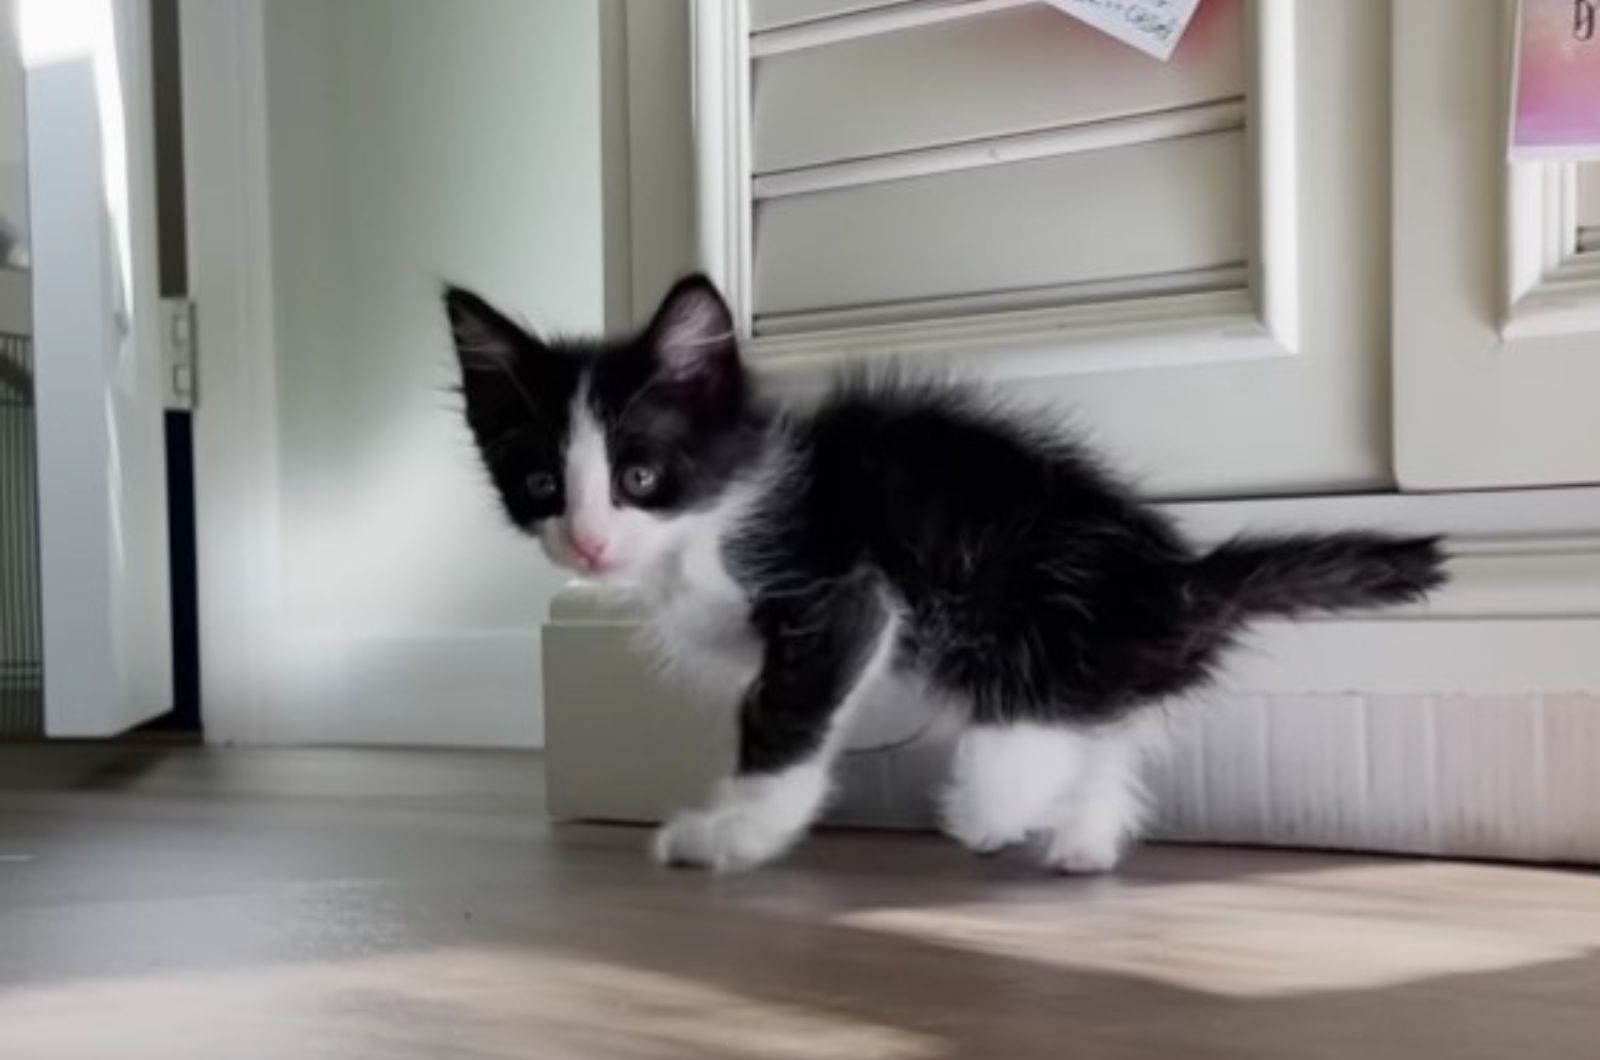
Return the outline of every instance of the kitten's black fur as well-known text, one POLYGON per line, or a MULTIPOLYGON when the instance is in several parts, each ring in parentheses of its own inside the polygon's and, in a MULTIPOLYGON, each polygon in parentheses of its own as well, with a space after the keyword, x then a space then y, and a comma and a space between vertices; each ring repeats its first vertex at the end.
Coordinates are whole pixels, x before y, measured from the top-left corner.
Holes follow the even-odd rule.
POLYGON ((557 467, 573 396, 583 382, 618 466, 639 459, 664 469, 667 486, 652 502, 662 514, 715 506, 735 481, 753 481, 756 497, 722 542, 727 568, 750 597, 750 623, 764 645, 763 665, 742 707, 740 767, 745 774, 774 772, 814 752, 892 612, 899 617, 892 666, 911 670, 969 707, 974 724, 1030 720, 1077 725, 1101 724, 1204 683, 1239 633, 1253 620, 1415 601, 1445 581, 1438 539, 1357 533, 1237 540, 1209 552, 1197 551, 1166 518, 1120 486, 1070 434, 1035 417, 1007 411, 980 390, 960 386, 858 378, 841 382, 814 409, 776 413, 758 398, 742 366, 730 316, 710 281, 693 276, 673 288, 655 322, 638 336, 610 343, 543 343, 472 295, 452 288, 445 298, 462 357, 468 418, 509 516, 525 529, 561 511, 559 498, 535 505, 522 487, 531 471, 557 467))
POLYGON ((1145 703, 1192 689, 1209 677, 1222 652, 1251 619, 1401 602, 1417 598, 1442 580, 1437 541, 1362 534, 1238 541, 1201 556, 1176 533, 1168 520, 1117 485, 1070 437, 998 408, 980 392, 945 386, 855 383, 840 386, 815 414, 794 420, 787 429, 802 460, 785 489, 771 495, 749 534, 728 542, 740 579, 769 593, 784 585, 828 584, 862 567, 878 574, 906 609, 900 658, 969 702, 975 722, 1035 720, 1109 721, 1145 703))

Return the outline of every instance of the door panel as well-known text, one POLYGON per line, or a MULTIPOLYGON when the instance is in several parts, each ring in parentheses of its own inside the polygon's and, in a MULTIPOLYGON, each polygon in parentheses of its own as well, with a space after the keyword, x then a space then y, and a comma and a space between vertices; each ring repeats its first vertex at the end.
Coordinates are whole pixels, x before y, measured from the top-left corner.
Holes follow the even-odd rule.
MULTIPOLYGON (((775 53, 718 3, 699 6, 698 142, 704 264, 731 294, 756 362, 783 376, 821 377, 843 357, 955 360, 967 371, 1023 379, 1028 398, 1060 407, 1155 497, 1211 497, 1384 489, 1394 486, 1390 417, 1389 248, 1389 4, 1383 0, 1208 0, 1203 14, 1215 32, 1184 41, 1218 91, 1241 86, 1246 99, 1201 106, 1220 126, 1193 129, 1194 98, 1181 93, 1154 101, 1154 112, 1097 122, 1092 115, 1118 112, 1137 78, 1088 84, 1048 141, 1006 133, 931 147, 920 131, 885 156, 844 134, 890 127, 870 104, 842 107, 839 80, 868 86, 881 72, 849 57, 894 54, 896 70, 941 72, 938 56, 988 49, 962 61, 1004 67, 1013 52, 983 29, 1023 15, 912 3, 896 21, 881 15, 819 18, 775 53), (837 119, 790 158, 792 120, 808 82, 837 119), (1146 209, 1125 174, 1102 173, 1087 186, 1069 174, 1141 152, 1169 155, 1157 166, 1139 166, 1146 209), (1126 134, 1113 145, 1073 139, 1108 127, 1126 134), (763 68, 796 70, 796 79, 763 80, 763 68), (763 174, 775 161, 809 163, 799 170, 763 174), (960 186, 972 194, 931 196, 925 190, 960 186), (1026 184, 1029 173, 1057 173, 1064 179, 1026 184), (1128 283, 1118 258, 1137 251, 1128 283), (1232 155, 1207 153, 1206 143, 1235 145, 1232 155), (800 76, 804 68, 830 71, 831 80, 800 76), (917 11, 940 21, 914 25, 917 11)), ((1025 77, 985 81, 982 113, 1005 113, 996 96, 1009 84, 1019 107, 1056 105, 1025 77)))
POLYGON ((44 619, 46 732, 51 736, 105 737, 171 709, 170 607, 161 363, 147 5, 136 0, 22 0, 21 23, 26 74, 33 255, 35 363, 39 435, 41 571, 44 619))
POLYGON ((1400 480, 1408 488, 1433 490, 1600 483, 1600 432, 1594 428, 1593 395, 1600 390, 1600 255, 1583 246, 1583 230, 1594 200, 1578 167, 1560 163, 1507 163, 1506 148, 1509 3, 1460 4, 1457 0, 1411 0, 1394 6, 1395 130, 1395 323, 1397 455, 1400 480))

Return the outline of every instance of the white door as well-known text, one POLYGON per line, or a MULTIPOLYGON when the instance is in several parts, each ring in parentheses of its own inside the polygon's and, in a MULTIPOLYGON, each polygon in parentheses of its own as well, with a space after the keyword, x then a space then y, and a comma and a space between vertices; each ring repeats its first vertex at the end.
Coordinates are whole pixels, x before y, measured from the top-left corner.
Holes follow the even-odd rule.
POLYGON ((1042 2, 874 3, 863 0, 705 0, 696 6, 696 99, 705 259, 736 299, 757 356, 777 371, 817 369, 838 357, 893 356, 908 364, 950 356, 1064 406, 1156 496, 1229 496, 1392 488, 1394 483, 1389 432, 1388 83, 1389 5, 1381 0, 1206 0, 1170 63, 1136 52, 1042 2))
POLYGON ((1395 5, 1395 323, 1397 460, 1403 486, 1433 490, 1600 483, 1600 433, 1594 423, 1594 397, 1600 390, 1600 257, 1593 234, 1600 223, 1600 189, 1586 167, 1566 162, 1507 164, 1508 84, 1512 56, 1511 3, 1410 0, 1395 5))
POLYGON ((53 737, 113 735, 171 708, 171 651, 162 378, 156 260, 148 5, 140 0, 20 0, 22 48, 26 75, 32 243, 46 730, 53 737))

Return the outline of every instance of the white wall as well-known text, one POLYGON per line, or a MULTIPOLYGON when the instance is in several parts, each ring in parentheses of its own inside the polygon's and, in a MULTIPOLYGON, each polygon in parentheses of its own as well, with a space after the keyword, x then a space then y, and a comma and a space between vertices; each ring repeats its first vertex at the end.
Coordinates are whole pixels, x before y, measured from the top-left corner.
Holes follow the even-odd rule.
POLYGON ((598 13, 592 0, 276 0, 264 5, 277 383, 283 689, 246 738, 531 746, 543 740, 537 634, 549 596, 564 580, 545 565, 531 542, 505 527, 460 419, 453 360, 437 296, 443 278, 475 286, 546 328, 596 330, 603 319, 598 13))

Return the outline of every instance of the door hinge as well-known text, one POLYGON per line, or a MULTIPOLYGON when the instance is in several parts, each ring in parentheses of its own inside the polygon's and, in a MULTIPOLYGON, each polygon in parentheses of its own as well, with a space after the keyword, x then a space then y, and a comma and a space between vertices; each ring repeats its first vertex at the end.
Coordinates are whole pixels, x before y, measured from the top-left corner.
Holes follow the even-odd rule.
POLYGON ((193 301, 181 298, 166 298, 161 301, 164 391, 165 407, 172 410, 193 410, 196 404, 195 311, 193 301))

